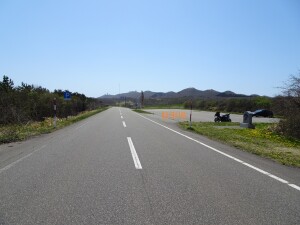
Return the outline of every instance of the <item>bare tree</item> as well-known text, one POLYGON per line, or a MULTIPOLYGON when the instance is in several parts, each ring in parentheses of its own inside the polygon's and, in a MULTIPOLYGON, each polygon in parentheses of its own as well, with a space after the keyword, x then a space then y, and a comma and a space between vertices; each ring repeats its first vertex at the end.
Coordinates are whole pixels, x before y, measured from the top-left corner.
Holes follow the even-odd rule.
POLYGON ((285 83, 285 85, 286 86, 282 87, 283 91, 283 94, 292 100, 299 109, 300 107, 300 70, 298 73, 298 76, 291 75, 289 81, 285 83))
POLYGON ((282 88, 282 92, 284 96, 284 103, 281 107, 283 108, 285 118, 280 122, 278 127, 279 129, 284 135, 300 139, 300 70, 297 75, 291 75, 289 79, 282 88))

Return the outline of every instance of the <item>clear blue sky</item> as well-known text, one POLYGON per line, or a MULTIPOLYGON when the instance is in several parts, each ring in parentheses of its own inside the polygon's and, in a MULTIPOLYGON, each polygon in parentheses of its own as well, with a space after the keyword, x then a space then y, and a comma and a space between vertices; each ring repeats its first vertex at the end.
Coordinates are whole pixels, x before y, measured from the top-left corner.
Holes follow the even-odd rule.
POLYGON ((291 74, 298 74, 300 67, 300 0, 294 0, 174 0, 79 0, 0 0, 0 76, 7 75, 18 85, 23 82, 42 86, 50 90, 59 89, 81 92, 91 97, 98 97, 106 93, 115 94, 124 92, 137 90, 168 91, 179 91, 188 87, 194 87, 200 90, 213 89, 220 91, 230 90, 238 93, 274 96, 281 91, 275 87, 282 86, 291 74))

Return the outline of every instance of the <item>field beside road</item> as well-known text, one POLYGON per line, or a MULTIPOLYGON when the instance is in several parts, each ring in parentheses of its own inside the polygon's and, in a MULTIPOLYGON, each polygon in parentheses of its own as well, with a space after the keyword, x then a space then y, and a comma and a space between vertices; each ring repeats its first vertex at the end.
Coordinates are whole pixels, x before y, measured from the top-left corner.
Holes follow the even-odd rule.
POLYGON ((220 141, 236 148, 256 154, 276 161, 282 164, 292 166, 300 167, 300 141, 287 138, 283 136, 277 134, 273 132, 275 124, 263 123, 259 123, 255 124, 256 128, 254 129, 239 129, 239 123, 231 123, 227 122, 225 123, 203 122, 193 122, 191 129, 188 122, 180 122, 179 126, 202 135, 204 135, 214 140, 220 141))
POLYGON ((84 112, 77 115, 66 118, 57 119, 56 127, 54 129, 53 118, 47 118, 41 122, 30 121, 26 124, 12 125, 6 125, 0 126, 0 144, 4 143, 8 143, 16 141, 21 141, 33 136, 52 132, 79 121, 87 118, 94 115, 107 109, 107 107, 103 107, 105 108, 100 108, 95 110, 89 111, 84 112))
MULTIPOLYGON (((287 138, 274 132, 274 128, 280 119, 277 118, 270 118, 254 117, 252 122, 256 125, 256 129, 239 129, 239 123, 243 121, 243 115, 235 114, 231 114, 232 123, 214 123, 214 116, 215 112, 192 110, 192 131, 198 134, 203 135, 211 139, 227 144, 243 151, 247 151, 260 156, 271 159, 284 165, 300 167, 300 141, 287 138)), ((153 113, 152 117, 168 123, 178 123, 181 128, 188 130, 189 126, 189 122, 188 122, 191 111, 190 110, 176 109, 146 109, 145 111, 153 113), (180 115, 185 114, 185 118, 179 117, 180 116, 175 117, 174 115, 180 115)))

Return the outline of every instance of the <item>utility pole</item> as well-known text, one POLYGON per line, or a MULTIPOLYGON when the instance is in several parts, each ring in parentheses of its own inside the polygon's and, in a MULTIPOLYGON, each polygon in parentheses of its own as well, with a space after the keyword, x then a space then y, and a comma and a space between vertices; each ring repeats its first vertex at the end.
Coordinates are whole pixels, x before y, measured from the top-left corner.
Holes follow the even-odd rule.
POLYGON ((190 102, 190 123, 189 124, 191 129, 192 125, 192 99, 190 102))
POLYGON ((144 102, 144 94, 142 90, 141 92, 141 108, 143 108, 144 102))
POLYGON ((120 83, 118 84, 119 86, 119 108, 121 106, 121 102, 122 100, 120 94, 120 83))
POLYGON ((54 120, 53 125, 54 123, 54 128, 56 128, 56 122, 57 118, 56 114, 58 113, 56 113, 57 107, 56 103, 56 99, 55 97, 53 102, 54 112, 54 120))

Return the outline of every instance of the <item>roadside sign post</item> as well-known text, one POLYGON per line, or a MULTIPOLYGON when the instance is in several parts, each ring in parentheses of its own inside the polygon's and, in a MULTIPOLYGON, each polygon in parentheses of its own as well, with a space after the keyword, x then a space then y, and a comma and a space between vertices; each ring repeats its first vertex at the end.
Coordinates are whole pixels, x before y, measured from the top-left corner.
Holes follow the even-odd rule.
POLYGON ((190 123, 189 124, 191 129, 192 125, 192 99, 190 102, 190 123))
POLYGON ((55 97, 53 102, 54 106, 53 104, 54 110, 54 118, 53 125, 54 123, 54 128, 56 128, 56 119, 57 121, 56 112, 57 107, 56 104, 56 99, 55 97))
POLYGON ((67 101, 71 100, 71 93, 69 91, 65 91, 64 94, 64 100, 68 100, 67 101))
POLYGON ((141 102, 140 108, 143 108, 144 102, 144 95, 143 91, 141 91, 140 104, 141 102))

